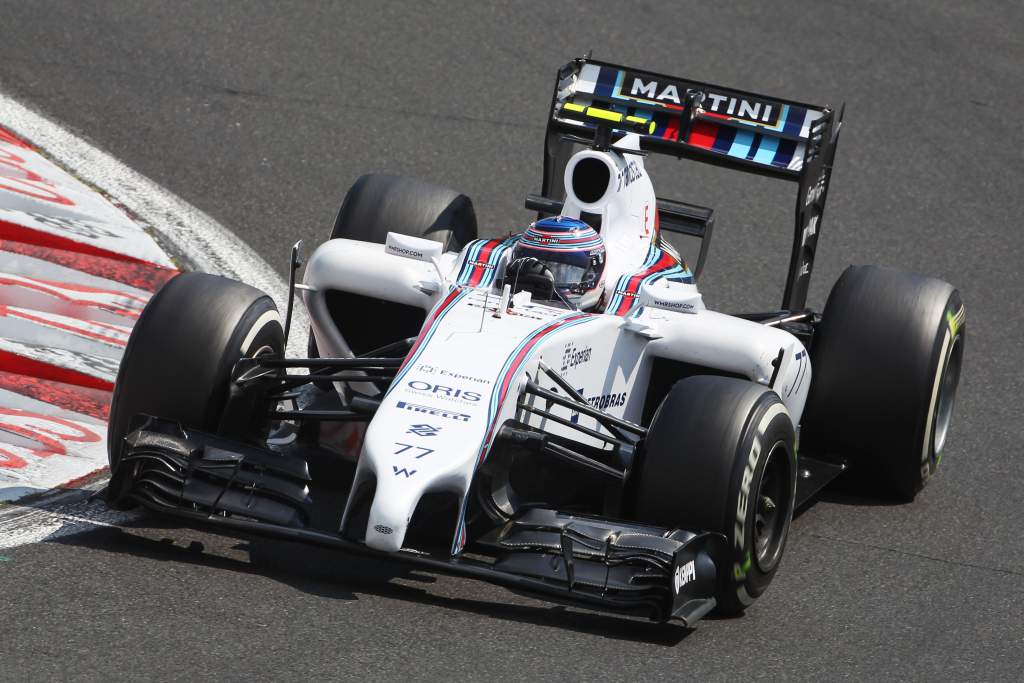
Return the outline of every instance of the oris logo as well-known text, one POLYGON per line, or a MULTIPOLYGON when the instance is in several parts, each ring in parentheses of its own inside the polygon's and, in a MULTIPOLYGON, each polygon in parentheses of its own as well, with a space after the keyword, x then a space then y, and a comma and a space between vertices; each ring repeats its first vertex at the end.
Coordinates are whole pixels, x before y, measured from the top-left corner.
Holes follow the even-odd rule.
POLYGON ((475 402, 480 401, 482 395, 478 392, 470 391, 420 380, 412 380, 407 383, 407 386, 414 391, 425 392, 429 393, 438 398, 475 402))
POLYGON ((588 347, 577 348, 571 343, 566 345, 563 354, 561 370, 563 372, 584 364, 590 361, 592 353, 592 348, 588 347))

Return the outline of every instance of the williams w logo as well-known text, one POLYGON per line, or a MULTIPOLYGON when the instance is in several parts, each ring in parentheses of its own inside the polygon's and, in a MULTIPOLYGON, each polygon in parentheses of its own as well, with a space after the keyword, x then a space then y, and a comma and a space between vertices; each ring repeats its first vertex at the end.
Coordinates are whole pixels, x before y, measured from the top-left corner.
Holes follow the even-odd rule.
POLYGON ((416 473, 416 470, 409 470, 405 468, 398 468, 397 466, 393 466, 395 476, 403 475, 408 479, 416 473))

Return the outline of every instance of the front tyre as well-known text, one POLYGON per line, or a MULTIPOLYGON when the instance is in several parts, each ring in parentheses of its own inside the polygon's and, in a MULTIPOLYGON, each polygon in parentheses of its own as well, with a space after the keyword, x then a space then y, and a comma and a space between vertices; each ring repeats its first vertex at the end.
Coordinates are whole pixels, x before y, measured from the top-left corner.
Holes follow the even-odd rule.
POLYGON ((721 580, 716 595, 719 613, 736 614, 750 606, 767 588, 779 567, 792 517, 795 498, 796 469, 793 426, 787 410, 773 390, 745 380, 714 376, 693 376, 676 383, 660 405, 652 421, 631 490, 635 519, 673 528, 719 532, 727 538, 729 547, 728 566, 719 568, 721 580))
MULTIPOLYGON (((208 432, 216 432, 228 399, 231 370, 240 358, 266 354, 283 356, 284 338, 281 320, 273 300, 261 291, 237 281, 209 274, 192 272, 181 274, 170 281, 150 300, 132 331, 121 362, 113 394, 108 427, 108 455, 112 475, 116 476, 122 443, 136 414, 146 414, 178 422, 184 426, 208 432)), ((232 436, 257 438, 263 435, 268 421, 254 418, 249 425, 249 434, 232 436)))

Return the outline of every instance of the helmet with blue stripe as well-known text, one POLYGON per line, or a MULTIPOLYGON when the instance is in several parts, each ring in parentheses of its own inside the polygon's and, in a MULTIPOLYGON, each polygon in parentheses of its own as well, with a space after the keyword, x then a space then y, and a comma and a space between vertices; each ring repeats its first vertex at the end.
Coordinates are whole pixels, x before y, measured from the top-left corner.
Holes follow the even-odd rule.
POLYGON ((533 258, 541 262, 553 275, 555 288, 561 296, 581 310, 589 310, 597 306, 603 294, 605 258, 605 245, 599 233, 582 220, 565 216, 558 216, 538 220, 527 229, 513 249, 512 259, 533 258))

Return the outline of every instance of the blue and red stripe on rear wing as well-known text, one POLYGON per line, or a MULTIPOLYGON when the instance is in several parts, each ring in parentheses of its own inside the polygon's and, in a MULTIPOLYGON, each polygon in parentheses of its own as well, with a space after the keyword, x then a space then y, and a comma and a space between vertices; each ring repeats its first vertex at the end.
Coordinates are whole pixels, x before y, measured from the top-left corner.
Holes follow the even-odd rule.
POLYGON ((813 146, 814 122, 833 116, 830 108, 755 94, 690 80, 666 76, 591 60, 576 60, 561 71, 551 111, 553 121, 566 125, 568 130, 589 126, 564 107, 568 104, 617 112, 634 120, 640 117, 654 122, 653 132, 643 135, 645 146, 653 151, 693 152, 700 159, 783 177, 798 178, 804 165, 809 143, 813 146))
POLYGON ((642 151, 666 154, 751 173, 795 181, 799 183, 792 251, 782 309, 794 311, 804 308, 844 107, 833 108, 787 100, 593 60, 588 57, 574 60, 558 71, 547 128, 544 161, 543 196, 554 198, 560 195, 560 174, 572 151, 572 143, 597 144, 599 129, 639 133, 642 151))

